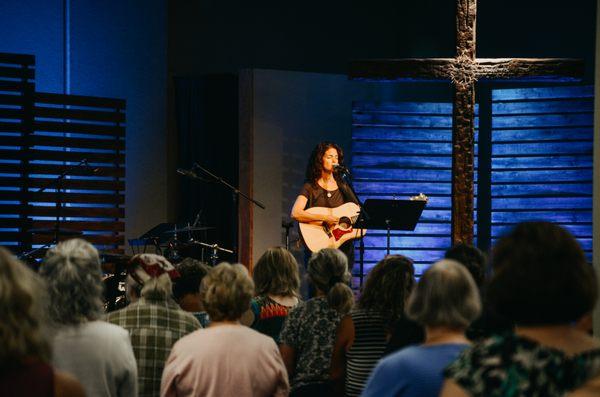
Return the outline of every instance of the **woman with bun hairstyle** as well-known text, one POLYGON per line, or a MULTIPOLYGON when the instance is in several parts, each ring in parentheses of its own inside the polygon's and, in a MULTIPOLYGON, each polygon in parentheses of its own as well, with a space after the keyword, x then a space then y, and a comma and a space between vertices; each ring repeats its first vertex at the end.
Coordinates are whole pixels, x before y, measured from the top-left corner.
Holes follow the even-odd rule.
POLYGON ((308 263, 308 276, 316 291, 315 297, 299 304, 291 310, 284 324, 280 337, 280 350, 290 378, 292 396, 309 396, 314 397, 331 395, 331 387, 329 379, 329 369, 337 328, 342 317, 352 309, 354 302, 353 294, 348 285, 351 276, 348 270, 347 257, 338 249, 325 248, 313 254, 308 263))

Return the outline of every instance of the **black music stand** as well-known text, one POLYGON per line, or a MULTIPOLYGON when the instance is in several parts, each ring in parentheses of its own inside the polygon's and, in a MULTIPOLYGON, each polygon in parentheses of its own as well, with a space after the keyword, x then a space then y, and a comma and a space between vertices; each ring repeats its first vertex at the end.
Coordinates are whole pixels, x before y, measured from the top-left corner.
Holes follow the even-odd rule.
MULTIPOLYGON (((367 199, 364 203, 364 210, 368 216, 366 217, 359 217, 359 219, 353 227, 359 229, 378 229, 387 231, 386 255, 390 255, 390 244, 391 230, 404 230, 409 231, 414 230, 425 206, 428 201, 422 200, 397 200, 375 199, 367 199)), ((361 286, 364 270, 364 259, 361 253, 360 271, 361 286)))
POLYGON ((148 246, 154 246, 157 253, 162 255, 162 251, 161 244, 166 243, 169 239, 164 232, 173 229, 177 225, 174 223, 160 223, 155 226, 136 239, 129 239, 128 241, 131 248, 134 254, 140 253, 139 247, 143 245, 143 253, 145 253, 148 246), (132 247, 137 246, 137 251, 132 247))

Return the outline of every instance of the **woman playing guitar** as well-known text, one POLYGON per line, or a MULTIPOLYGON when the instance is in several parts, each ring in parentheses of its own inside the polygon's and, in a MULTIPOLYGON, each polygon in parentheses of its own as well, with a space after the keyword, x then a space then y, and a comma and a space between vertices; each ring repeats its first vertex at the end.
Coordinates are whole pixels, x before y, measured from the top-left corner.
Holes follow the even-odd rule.
MULTIPOLYGON (((336 208, 348 203, 358 203, 357 199, 338 173, 334 172, 336 165, 343 165, 343 151, 338 145, 332 142, 321 142, 312 151, 306 170, 306 180, 292 208, 291 217, 301 223, 301 230, 305 244, 309 250, 316 251, 319 245, 312 245, 307 241, 309 237, 306 232, 302 230, 302 225, 314 225, 318 232, 324 229, 331 239, 336 240, 329 231, 340 226, 340 216, 334 213, 336 208)), ((348 239, 339 248, 348 256, 349 268, 351 270, 354 260, 352 239, 348 239)), ((342 224, 349 217, 354 216, 355 212, 342 217, 342 224)), ((344 229, 352 225, 343 224, 344 229)))

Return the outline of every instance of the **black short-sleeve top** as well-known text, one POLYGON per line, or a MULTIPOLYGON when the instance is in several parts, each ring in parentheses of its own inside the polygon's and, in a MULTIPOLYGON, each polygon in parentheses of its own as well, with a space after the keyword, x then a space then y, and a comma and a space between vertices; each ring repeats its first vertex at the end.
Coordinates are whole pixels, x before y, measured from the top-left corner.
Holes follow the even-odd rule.
POLYGON ((329 191, 317 184, 305 183, 302 188, 300 195, 305 196, 308 200, 304 209, 315 207, 335 208, 347 202, 353 202, 355 201, 349 198, 348 199, 349 193, 344 193, 347 189, 347 187, 340 183, 338 183, 339 188, 335 190, 329 191))

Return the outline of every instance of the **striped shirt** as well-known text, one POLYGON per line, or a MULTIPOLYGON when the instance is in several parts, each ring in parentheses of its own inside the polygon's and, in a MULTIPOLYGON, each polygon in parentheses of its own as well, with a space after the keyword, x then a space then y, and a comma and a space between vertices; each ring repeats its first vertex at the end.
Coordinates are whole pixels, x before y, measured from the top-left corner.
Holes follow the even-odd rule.
POLYGON ((353 344, 347 353, 345 389, 347 396, 359 396, 364 388, 371 372, 383 354, 387 346, 386 328, 382 314, 378 312, 368 311, 358 308, 350 312, 355 330, 355 338, 353 344))
POLYGON ((163 300, 149 300, 142 298, 127 307, 118 311, 109 313, 107 317, 107 321, 125 328, 130 333, 133 350, 137 361, 138 369, 139 397, 147 397, 159 396, 161 378, 164 366, 174 343, 182 337, 200 328, 200 323, 191 313, 185 312, 171 299, 163 300))

